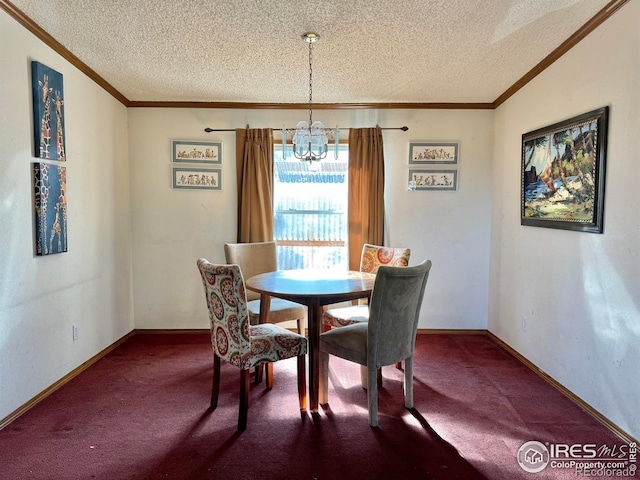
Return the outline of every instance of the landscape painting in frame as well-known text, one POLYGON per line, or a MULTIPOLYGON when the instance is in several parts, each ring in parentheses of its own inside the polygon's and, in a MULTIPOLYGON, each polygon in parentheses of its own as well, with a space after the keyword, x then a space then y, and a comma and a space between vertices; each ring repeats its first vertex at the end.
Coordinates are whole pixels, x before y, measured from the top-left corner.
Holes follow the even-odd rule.
POLYGON ((433 170, 411 169, 409 171, 409 184, 411 190, 448 190, 453 191, 457 190, 458 176, 457 170, 433 170))
POLYGON ((194 189, 217 190, 222 190, 222 174, 220 168, 206 168, 172 167, 172 185, 174 189, 194 189))
POLYGON ((458 163, 458 142, 411 142, 410 147, 409 164, 444 164, 453 165, 458 163))
POLYGON ((66 161, 65 148, 65 128, 64 109, 63 76, 56 71, 36 61, 31 61, 32 77, 32 88, 34 135, 34 157, 62 161, 66 161))
POLYGON ((524 134, 522 138, 521 224, 525 225, 599 233, 603 231, 604 196, 608 114, 608 107, 604 107, 556 124, 524 134))
POLYGON ((173 162, 192 163, 222 164, 222 144, 218 142, 176 141, 173 141, 173 162))
POLYGON ((67 252, 67 209, 66 186, 66 167, 45 163, 34 163, 34 183, 35 229, 36 251, 37 255, 46 255, 67 252))

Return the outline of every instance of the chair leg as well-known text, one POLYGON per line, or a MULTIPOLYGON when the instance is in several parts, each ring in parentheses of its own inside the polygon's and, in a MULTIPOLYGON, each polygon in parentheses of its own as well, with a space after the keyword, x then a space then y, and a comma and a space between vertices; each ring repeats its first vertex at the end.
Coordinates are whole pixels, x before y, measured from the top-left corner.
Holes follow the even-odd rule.
POLYGON ((413 361, 412 355, 405 360, 404 381, 405 404, 406 408, 413 408, 414 404, 413 397, 413 369, 412 365, 413 361))
MULTIPOLYGON (((367 377, 368 373, 367 367, 361 365, 360 368, 361 378, 361 382, 362 388, 366 390, 368 385, 368 381, 367 377)), ((378 388, 382 388, 383 384, 383 380, 381 366, 377 370, 376 379, 377 377, 377 384, 378 388)))
POLYGON ((305 355, 299 355, 297 359, 298 390, 299 398, 300 410, 306 410, 307 399, 306 392, 306 366, 305 355))
POLYGON ((219 356, 214 353, 213 356, 213 369, 212 388, 210 406, 211 410, 215 410, 217 406, 219 394, 220 380, 220 364, 221 360, 219 356))
POLYGON ((377 380, 377 369, 373 368, 368 368, 368 379, 369 387, 367 392, 368 400, 369 419, 369 423, 371 427, 378 427, 378 403, 377 380))
POLYGON ((261 364, 255 367, 254 383, 258 384, 262 382, 263 372, 263 365, 261 364))
POLYGON ((272 389, 273 385, 273 364, 274 363, 270 362, 266 364, 265 363, 264 367, 266 370, 266 389, 268 390, 272 389))
POLYGON ((303 323, 303 319, 297 319, 297 333, 304 336, 303 323))
POLYGON ((250 384, 250 370, 240 369, 240 402, 239 409, 238 430, 243 431, 246 429, 248 413, 249 392, 250 384))
POLYGON ((319 404, 324 405, 328 403, 328 383, 329 361, 329 354, 326 352, 320 351, 319 372, 319 376, 320 380, 319 385, 319 393, 318 391, 319 404))

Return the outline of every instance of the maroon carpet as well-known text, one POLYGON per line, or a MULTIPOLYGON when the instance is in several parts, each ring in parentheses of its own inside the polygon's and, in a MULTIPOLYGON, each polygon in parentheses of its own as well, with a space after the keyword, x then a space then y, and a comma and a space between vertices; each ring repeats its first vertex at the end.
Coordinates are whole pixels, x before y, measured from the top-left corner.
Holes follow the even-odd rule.
POLYGON ((208 411, 211 383, 211 347, 208 335, 136 335, 0 432, 0 479, 356 479, 519 479, 576 478, 574 471, 557 469, 534 474, 523 472, 515 457, 523 442, 622 444, 619 439, 489 339, 482 336, 444 335, 419 335, 415 363, 415 409, 405 410, 401 384, 402 372, 390 366, 383 369, 384 387, 380 392, 380 429, 368 427, 366 392, 359 385, 359 366, 331 357, 329 406, 314 417, 298 410, 294 359, 278 362, 274 367, 275 385, 271 392, 252 384, 247 431, 236 433, 240 371, 223 363, 220 402, 215 412, 208 411))

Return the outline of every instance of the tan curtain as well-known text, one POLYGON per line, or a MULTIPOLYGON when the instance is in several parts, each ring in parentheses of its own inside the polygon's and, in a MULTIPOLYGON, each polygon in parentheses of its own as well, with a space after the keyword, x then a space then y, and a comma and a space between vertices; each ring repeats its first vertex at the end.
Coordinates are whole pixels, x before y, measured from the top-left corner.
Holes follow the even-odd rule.
POLYGON ((350 270, 358 270, 362 248, 365 243, 383 245, 384 229, 384 161, 382 131, 380 127, 373 128, 350 129, 349 140, 349 168, 348 179, 349 183, 348 222, 349 266, 350 270))
POLYGON ((238 209, 238 216, 237 243, 272 241, 274 233, 273 228, 274 171, 273 148, 273 134, 271 129, 236 129, 236 154, 238 209))

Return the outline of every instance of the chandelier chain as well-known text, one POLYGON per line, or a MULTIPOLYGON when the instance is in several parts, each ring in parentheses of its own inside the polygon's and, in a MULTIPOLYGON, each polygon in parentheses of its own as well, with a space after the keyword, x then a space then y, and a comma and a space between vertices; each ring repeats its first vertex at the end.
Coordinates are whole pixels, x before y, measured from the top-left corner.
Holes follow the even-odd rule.
POLYGON ((311 41, 309 44, 309 125, 311 128, 312 120, 312 47, 313 43, 311 41))

